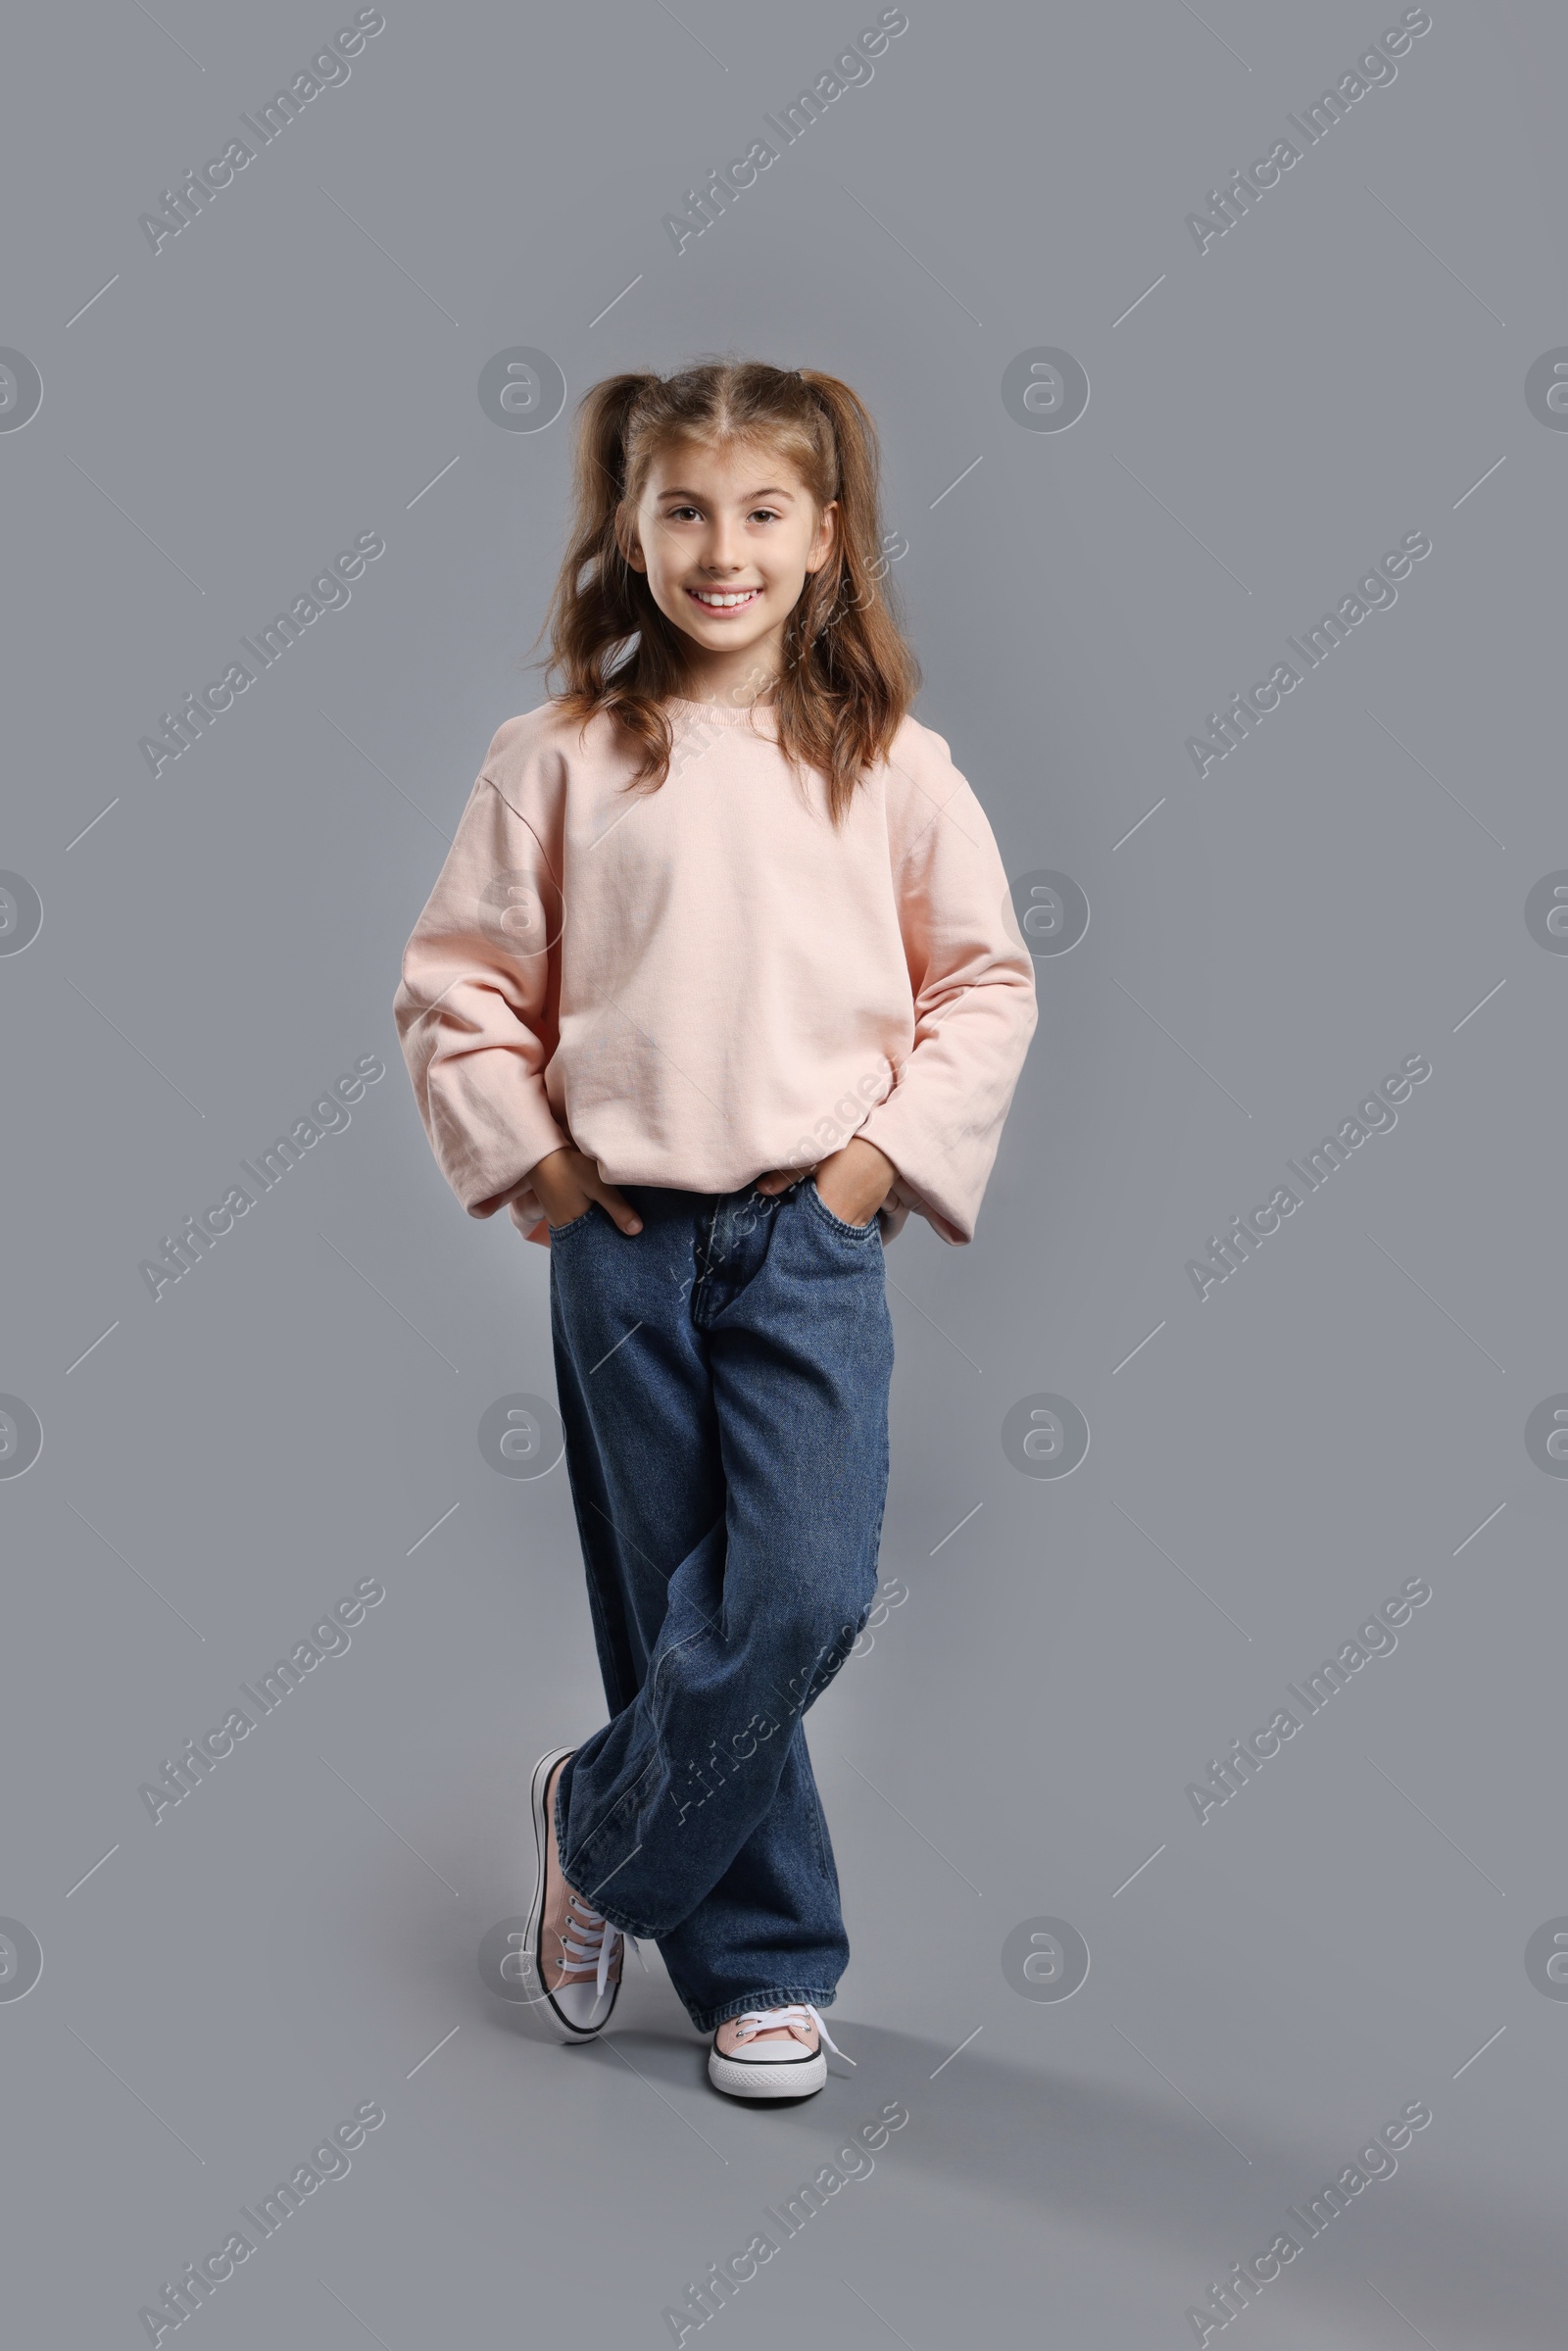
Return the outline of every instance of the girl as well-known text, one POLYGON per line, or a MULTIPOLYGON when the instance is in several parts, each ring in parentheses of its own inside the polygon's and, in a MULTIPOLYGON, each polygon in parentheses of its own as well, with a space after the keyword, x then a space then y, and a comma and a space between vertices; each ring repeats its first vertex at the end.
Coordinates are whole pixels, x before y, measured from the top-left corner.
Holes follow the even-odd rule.
POLYGON ((1035 1016, 1032 971, 990 825, 942 739, 907 715, 919 674, 885 602, 875 428, 853 390, 827 374, 728 361, 601 381, 578 409, 573 529, 547 624, 565 691, 497 732, 405 958, 395 1012, 419 1109, 439 1163, 465 1206, 549 1247, 553 1344, 565 1450, 610 1721, 578 1744, 541 1757, 531 1787, 539 1870, 527 1936, 549 2011, 571 2039, 597 2034, 614 2007, 626 1935, 653 1937, 709 2052, 710 2080, 738 2097, 797 2097, 823 2085, 826 2008, 849 1957, 837 1875, 801 1719, 846 1658, 873 1603, 887 1475, 891 1339, 882 1252, 912 1210, 953 1245, 968 1242, 1035 1016))

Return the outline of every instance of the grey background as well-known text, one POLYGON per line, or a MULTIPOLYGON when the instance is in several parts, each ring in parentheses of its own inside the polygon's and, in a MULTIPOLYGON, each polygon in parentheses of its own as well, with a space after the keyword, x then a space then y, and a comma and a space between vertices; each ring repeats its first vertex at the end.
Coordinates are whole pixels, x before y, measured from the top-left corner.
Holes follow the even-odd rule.
POLYGON ((908 30, 721 221, 677 257, 660 220, 875 17, 830 6, 559 11, 387 4, 385 32, 191 227, 153 256, 136 216, 301 68, 345 11, 36 10, 13 26, 0 180, 10 226, 1 337, 41 370, 42 410, 0 445, 10 686, 0 859, 40 893, 43 931, 0 969, 9 1058, 3 1387, 42 1419, 41 1458, 5 1483, 1 1906, 42 1943, 42 1980, 0 2015, 13 2339, 142 2342, 137 2314, 365 2099, 387 2123, 201 2312, 210 2345, 670 2340, 661 2314, 891 2098, 910 2124, 712 2323, 734 2344, 939 2345, 1008 2331, 1116 2350, 1194 2340, 1183 2313, 1413 2099, 1433 2124, 1244 2317, 1255 2351, 1558 2339, 1566 2011, 1526 1979, 1526 1941, 1567 1907, 1559 1786, 1564 1488, 1526 1456, 1528 1413, 1567 1385, 1560 1237, 1562 959, 1525 930, 1530 886, 1568 863, 1558 706, 1564 439, 1526 409, 1526 369, 1565 339, 1560 152, 1568 33, 1549 0, 1433 1, 1434 29, 1233 231, 1200 257, 1183 220, 1398 17, 1362 2, 1029 10, 910 0, 908 30), (883 1572, 909 1592, 811 1717, 856 1952, 831 2024, 858 2067, 798 2112, 753 2115, 719 2101, 654 1953, 600 2046, 563 2051, 478 1982, 480 1937, 527 1905, 526 1769, 601 1717, 565 1480, 497 1477, 475 1435, 498 1396, 551 1392, 545 1253, 457 1209, 419 1132, 389 1019, 398 957, 494 727, 543 695, 525 667, 564 528, 567 431, 501 432, 477 404, 483 364, 514 344, 548 351, 576 398, 602 372, 727 350, 843 373, 878 416, 921 704, 990 811, 1010 874, 1063 870, 1090 899, 1088 936, 1039 972, 1043 1015, 973 1247, 953 1250, 913 1224, 888 1254, 899 1354, 883 1572), (156 782, 136 742, 362 530, 388 543, 353 593, 156 782), (1183 740, 1410 530, 1434 553, 1239 752, 1199 780, 1183 740), (1182 1266, 1408 1053, 1434 1075, 1264 1250, 1200 1304, 1182 1266), (1235 1801, 1200 1825, 1183 1789, 1410 1575, 1433 1600, 1235 1801), (387 1079, 158 1304, 136 1265, 362 1053, 387 1079), (136 1789, 366 1575, 388 1594, 333 1659, 155 1828, 136 1789), (1077 357, 1093 396, 1069 432, 1023 431, 1002 406, 1004 367, 1040 344, 1077 357), (1093 1437, 1067 1481, 1019 1476, 999 1432, 1021 1397, 1066 1396, 1093 1437), (1015 1926, 1064 1919, 1093 1955, 1070 2001, 1019 1998, 1001 1964, 1015 1926))

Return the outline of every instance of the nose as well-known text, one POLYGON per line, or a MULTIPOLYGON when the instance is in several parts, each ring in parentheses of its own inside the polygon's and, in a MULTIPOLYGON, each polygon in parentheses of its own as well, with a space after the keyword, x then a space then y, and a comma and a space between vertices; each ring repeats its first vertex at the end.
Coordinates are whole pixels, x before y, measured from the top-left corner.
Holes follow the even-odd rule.
POLYGON ((711 575, 730 574, 742 569, 744 560, 738 538, 738 527, 730 518, 719 515, 711 523, 702 564, 704 571, 711 575))

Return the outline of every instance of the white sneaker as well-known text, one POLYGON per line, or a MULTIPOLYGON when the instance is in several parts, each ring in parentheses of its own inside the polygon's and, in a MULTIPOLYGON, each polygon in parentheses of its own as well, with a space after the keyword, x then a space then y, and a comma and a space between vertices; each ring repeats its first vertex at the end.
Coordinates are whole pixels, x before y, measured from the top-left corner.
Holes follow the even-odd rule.
POLYGON ((533 1959, 543 1995, 555 2019, 574 2040, 592 2037, 609 2022, 620 1986, 624 1937, 565 1881, 559 1862, 554 1830, 554 1783, 572 1750, 561 1747, 541 1757, 533 1773, 530 1801, 538 1855, 536 1884, 523 1942, 533 1959))
POLYGON ((813 2094, 823 2087, 828 2074, 822 2044, 842 2056, 813 2005, 807 2003, 747 2012, 720 2025, 713 2036, 708 2067, 710 2082, 728 2095, 749 2098, 794 2098, 813 2094))

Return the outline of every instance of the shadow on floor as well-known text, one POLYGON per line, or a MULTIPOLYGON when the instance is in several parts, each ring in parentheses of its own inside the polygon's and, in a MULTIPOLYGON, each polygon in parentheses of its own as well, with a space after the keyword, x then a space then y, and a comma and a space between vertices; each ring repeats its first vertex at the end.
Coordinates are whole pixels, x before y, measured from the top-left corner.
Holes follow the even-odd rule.
MULTIPOLYGON (((1262 2121, 1238 2127, 1250 2167, 1201 2118, 1116 2084, 1062 2076, 967 2049, 956 2058, 933 2040, 834 2017, 836 2035, 857 2061, 854 2071, 832 2059, 827 2091, 782 2110, 725 2100, 726 2129, 798 2149, 804 2177, 820 2161, 834 2131, 850 2132, 896 2099, 911 2117, 897 2140, 900 2170, 912 2169, 938 2189, 1012 2208, 1043 2228, 1042 2264, 1049 2270, 1051 2232, 1087 2229, 1192 2276, 1181 2289, 1196 2299, 1236 2261, 1262 2253, 1278 2230, 1289 2230, 1302 2250, 1262 2298, 1353 2341, 1381 2321, 1363 2281, 1368 2269, 1388 2282, 1419 2278, 1422 2311, 1442 2310, 1444 2346, 1487 2344, 1489 2351, 1562 2351, 1568 2283, 1563 2231, 1544 2202, 1526 2210, 1505 2191, 1460 2196, 1423 2173, 1428 2131, 1417 2134, 1392 2178, 1372 2182, 1313 2239, 1287 2218, 1288 2204, 1301 2210, 1356 2152, 1348 2143, 1325 2163, 1322 2147, 1292 2140, 1262 2121), (1364 2202, 1378 2214, 1371 2232, 1357 2208, 1364 2202)), ((573 2053, 576 2061, 612 2076, 632 2070, 697 2125, 712 2124, 714 2093, 705 2081, 706 2038, 687 2024, 662 1975, 628 1983, 610 2035, 573 2053)), ((552 2037, 538 2020, 514 2010, 510 2027, 542 2044, 552 2037)), ((1404 2331, 1388 2311, 1390 2339, 1404 2331)))

